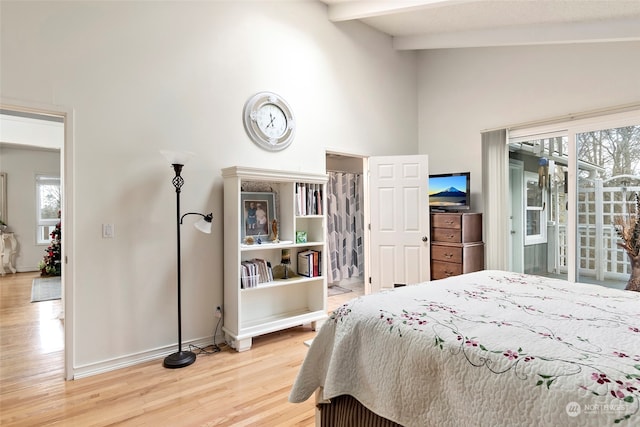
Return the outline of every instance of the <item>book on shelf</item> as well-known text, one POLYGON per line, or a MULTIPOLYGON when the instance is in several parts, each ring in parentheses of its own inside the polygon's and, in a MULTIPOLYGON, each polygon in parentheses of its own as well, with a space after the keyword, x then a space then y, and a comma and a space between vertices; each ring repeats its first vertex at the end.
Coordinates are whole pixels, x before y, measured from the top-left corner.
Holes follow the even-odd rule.
POLYGON ((319 277, 321 274, 321 252, 314 250, 307 250, 298 253, 298 262, 297 267, 299 275, 307 277, 319 277))
POLYGON ((295 183, 295 194, 296 208, 295 206, 296 215, 300 216, 313 215, 322 215, 322 207, 323 193, 321 184, 301 183, 295 183))
POLYGON ((266 283, 273 281, 273 274, 270 262, 262 259, 254 258, 254 259, 241 262, 241 289, 256 288, 259 284, 266 283))

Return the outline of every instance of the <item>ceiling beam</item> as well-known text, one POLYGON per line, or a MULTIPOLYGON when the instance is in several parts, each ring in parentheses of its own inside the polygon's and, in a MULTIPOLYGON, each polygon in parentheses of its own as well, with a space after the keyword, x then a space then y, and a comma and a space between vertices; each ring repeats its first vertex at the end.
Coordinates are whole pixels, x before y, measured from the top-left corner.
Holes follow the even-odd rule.
POLYGON ((328 7, 328 17, 330 21, 335 22, 354 20, 379 16, 389 14, 405 12, 452 5, 473 2, 478 0, 400 0, 388 1, 347 1, 334 3, 330 3, 328 7))
POLYGON ((640 19, 622 19, 584 23, 562 24, 553 24, 530 26, 519 26, 482 30, 393 37, 393 47, 398 50, 412 50, 496 46, 515 46, 605 42, 640 41, 640 19))

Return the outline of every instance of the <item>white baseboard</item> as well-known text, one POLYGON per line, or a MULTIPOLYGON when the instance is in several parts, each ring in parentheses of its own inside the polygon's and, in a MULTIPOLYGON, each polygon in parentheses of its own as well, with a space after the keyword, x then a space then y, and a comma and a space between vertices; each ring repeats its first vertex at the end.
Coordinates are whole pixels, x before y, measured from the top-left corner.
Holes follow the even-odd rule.
MULTIPOLYGON (((175 352, 177 344, 172 345, 152 350, 95 363, 75 367, 73 371, 73 379, 79 379, 108 372, 127 367, 133 366, 151 361, 158 360, 159 365, 161 366, 160 358, 161 359, 175 352)), ((183 349, 187 349, 190 344, 203 348, 213 344, 211 337, 183 342, 183 349)), ((224 336, 216 337, 216 343, 224 342, 224 336)))

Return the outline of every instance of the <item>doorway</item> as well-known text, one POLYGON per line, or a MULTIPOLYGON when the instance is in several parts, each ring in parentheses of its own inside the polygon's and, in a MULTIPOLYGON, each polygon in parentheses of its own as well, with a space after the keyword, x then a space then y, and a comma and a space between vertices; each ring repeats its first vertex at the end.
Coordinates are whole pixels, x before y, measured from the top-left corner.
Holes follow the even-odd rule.
MULTIPOLYGON (((65 380, 73 379, 72 338, 72 322, 71 277, 64 272, 68 271, 66 262, 71 256, 71 249, 72 236, 71 229, 72 207, 71 192, 67 191, 71 186, 71 172, 65 168, 66 160, 71 158, 72 135, 71 110, 63 109, 58 106, 54 107, 19 103, 15 101, 7 102, 0 100, 0 113, 2 117, 21 118, 21 125, 9 132, 9 127, 3 126, 2 147, 10 147, 14 150, 19 149, 27 153, 31 149, 34 153, 40 151, 57 152, 62 204, 60 221, 62 230, 61 297, 61 311, 60 316, 63 320, 63 338, 60 346, 63 350, 63 369, 65 380), (52 133, 53 137, 49 139, 45 138, 47 128, 52 126, 55 122, 61 131, 52 133)), ((43 255, 45 246, 38 245, 33 222, 20 226, 25 238, 43 255)), ((33 271, 37 274, 38 262, 32 258, 24 267, 26 271, 33 271)), ((31 181, 27 178, 20 184, 29 186, 31 181)), ((25 191, 35 191, 30 187, 25 191)), ((22 215, 13 215, 17 217, 22 215)))
POLYGON ((326 152, 326 170, 329 180, 327 186, 327 266, 327 275, 328 295, 332 296, 344 293, 352 293, 360 294, 364 293, 366 245, 365 247, 365 211, 366 201, 365 197, 366 179, 364 164, 365 158, 351 155, 332 152, 326 152))

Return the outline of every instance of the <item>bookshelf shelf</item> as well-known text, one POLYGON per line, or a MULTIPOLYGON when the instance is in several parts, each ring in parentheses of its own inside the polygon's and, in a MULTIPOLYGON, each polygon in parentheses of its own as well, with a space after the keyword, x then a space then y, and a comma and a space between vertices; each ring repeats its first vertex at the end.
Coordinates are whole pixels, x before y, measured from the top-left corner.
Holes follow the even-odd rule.
POLYGON ((225 252, 223 328, 227 342, 238 352, 251 349, 253 337, 298 325, 310 323, 315 330, 327 319, 325 260, 320 256, 318 263, 319 275, 314 277, 298 276, 298 253, 314 251, 320 254, 325 252, 326 221, 325 217, 326 203, 323 197, 327 180, 326 175, 240 167, 223 168, 224 188, 224 248, 225 252), (245 236, 255 235, 255 221, 249 225, 249 206, 248 193, 260 200, 262 192, 270 194, 264 198, 269 204, 272 199, 275 206, 267 206, 268 225, 276 218, 279 241, 275 242, 261 233, 262 243, 246 244, 245 236), (291 276, 287 279, 282 278, 282 258, 288 256, 290 260, 289 268, 291 276), (305 231, 307 242, 295 243, 299 231, 305 231))
POLYGON ((312 282, 325 279, 321 276, 314 277, 296 276, 298 275, 285 279, 279 278, 269 282, 260 283, 260 284, 253 288, 249 288, 241 289, 241 292, 253 292, 258 291, 261 289, 280 286, 287 286, 294 285, 302 283, 312 282))
POLYGON ((269 243, 258 244, 248 245, 244 244, 240 244, 240 250, 244 252, 245 251, 258 251, 266 249, 281 248, 293 248, 308 247, 324 245, 325 243, 322 241, 317 241, 301 243, 294 243, 290 241, 286 243, 282 242, 277 244, 269 243))

